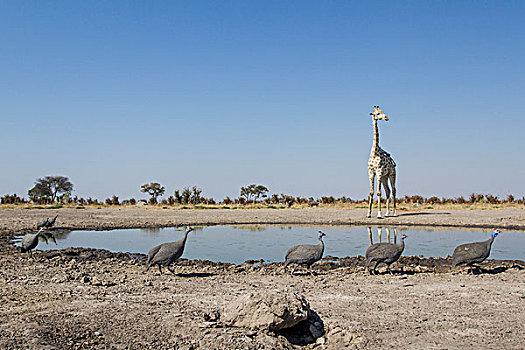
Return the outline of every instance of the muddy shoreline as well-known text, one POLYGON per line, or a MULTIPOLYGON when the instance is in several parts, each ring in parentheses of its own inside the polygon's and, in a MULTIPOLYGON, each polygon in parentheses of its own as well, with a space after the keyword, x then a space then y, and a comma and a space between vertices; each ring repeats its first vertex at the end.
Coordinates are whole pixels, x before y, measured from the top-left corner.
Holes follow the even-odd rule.
POLYGON ((525 209, 484 210, 420 211, 382 220, 365 218, 365 210, 308 209, 272 210, 182 210, 128 208, 33 210, 0 209, 0 349, 290 349, 295 348, 340 349, 344 348, 365 349, 399 348, 408 349, 456 349, 473 348, 496 349, 521 349, 525 339, 525 262, 486 260, 479 274, 469 275, 464 267, 450 273, 450 259, 403 257, 393 267, 395 275, 370 276, 365 272, 363 257, 328 258, 315 266, 316 275, 291 276, 283 271, 281 263, 236 265, 206 261, 181 259, 174 268, 177 275, 159 275, 158 270, 145 272, 143 256, 92 249, 68 249, 61 251, 36 251, 31 261, 8 241, 15 235, 32 231, 37 220, 58 214, 57 228, 106 230, 120 228, 160 227, 186 225, 248 224, 357 225, 458 227, 525 230, 525 209), (294 292, 305 297, 324 324, 327 334, 308 345, 294 345, 281 335, 259 330, 230 327, 213 318, 232 301, 243 295, 269 292, 280 294, 294 292))

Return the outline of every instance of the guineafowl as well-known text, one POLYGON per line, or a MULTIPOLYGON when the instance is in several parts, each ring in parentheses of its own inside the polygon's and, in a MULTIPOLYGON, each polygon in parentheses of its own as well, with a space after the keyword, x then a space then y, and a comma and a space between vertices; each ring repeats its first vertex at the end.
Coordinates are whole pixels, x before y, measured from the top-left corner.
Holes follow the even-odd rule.
POLYGON ((28 253, 28 257, 32 257, 32 253, 31 250, 35 248, 38 244, 38 239, 44 230, 43 228, 39 228, 41 229, 35 234, 29 234, 29 233, 24 236, 21 241, 21 251, 22 253, 26 252, 28 253))
POLYGON ((47 218, 43 220, 38 222, 36 226, 37 230, 38 229, 45 227, 48 223, 50 219, 51 218, 47 218))
POLYGON ((161 265, 163 265, 167 267, 169 271, 175 275, 175 272, 169 267, 172 263, 182 256, 184 249, 186 240, 189 233, 195 229, 190 226, 186 231, 183 237, 179 241, 166 243, 157 246, 151 249, 148 253, 147 267, 146 272, 152 265, 157 265, 159 269, 160 274, 162 274, 161 265))
POLYGON ((46 224, 44 225, 46 228, 50 228, 54 226, 55 223, 58 216, 58 213, 54 218, 50 220, 48 219, 46 224))
POLYGON ((385 243, 377 243, 370 246, 367 250, 365 255, 367 260, 366 266, 371 275, 372 272, 377 273, 376 269, 379 263, 384 263, 387 265, 387 269, 392 275, 392 271, 390 269, 390 265, 399 259, 405 247, 404 240, 407 236, 404 234, 401 235, 401 241, 399 244, 385 243), (375 262, 374 266, 372 270, 370 270, 370 263, 375 262))
MULTIPOLYGON (((324 243, 322 239, 326 234, 319 230, 319 244, 315 245, 297 245, 289 249, 286 254, 285 259, 285 270, 288 265, 293 263, 299 265, 307 265, 309 271, 312 264, 318 261, 322 258, 324 250, 324 243)), ((291 273, 293 275, 295 268, 295 266, 291 273)))
MULTIPOLYGON (((452 269, 454 269, 457 265, 462 264, 467 264, 470 268, 474 264, 483 262, 490 254, 492 244, 494 240, 501 231, 497 229, 493 231, 490 239, 480 242, 462 244, 456 247, 453 253, 452 269)), ((471 272, 471 269, 468 271, 471 272)))

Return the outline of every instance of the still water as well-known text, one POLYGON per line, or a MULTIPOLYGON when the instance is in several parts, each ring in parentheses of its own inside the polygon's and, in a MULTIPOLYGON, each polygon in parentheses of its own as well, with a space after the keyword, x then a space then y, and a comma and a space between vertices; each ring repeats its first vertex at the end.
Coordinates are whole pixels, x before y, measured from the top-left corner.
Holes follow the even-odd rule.
MULTIPOLYGON (((317 244, 317 231, 321 230, 326 233, 325 241, 325 255, 340 257, 363 255, 370 244, 370 239, 377 243, 381 232, 381 241, 386 242, 389 235, 392 243, 396 232, 399 243, 401 233, 407 234, 404 255, 420 255, 426 257, 451 255, 455 247, 462 243, 489 239, 491 231, 442 230, 428 231, 420 229, 396 230, 389 228, 346 226, 271 226, 245 225, 243 226, 217 226, 197 227, 188 237, 183 257, 190 259, 205 259, 224 262, 241 263, 250 259, 262 259, 266 262, 283 262, 286 251, 292 246, 298 244, 317 244)), ((36 249, 44 250, 61 249, 72 247, 99 248, 117 252, 146 253, 155 245, 180 239, 184 232, 183 228, 160 228, 156 229, 127 229, 107 231, 55 231, 55 243, 52 238, 41 239, 36 249)), ((496 239, 492 247, 490 259, 525 259, 525 232, 503 231, 496 239)), ((19 246, 20 237, 16 241, 19 246)))

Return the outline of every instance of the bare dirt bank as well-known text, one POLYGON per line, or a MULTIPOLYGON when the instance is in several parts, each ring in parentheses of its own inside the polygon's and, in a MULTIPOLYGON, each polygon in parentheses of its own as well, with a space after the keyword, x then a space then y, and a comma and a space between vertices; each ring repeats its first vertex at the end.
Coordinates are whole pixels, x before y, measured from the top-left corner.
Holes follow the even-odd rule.
POLYGON ((366 225, 405 225, 467 227, 513 229, 525 230, 525 209, 477 210, 426 210, 411 212, 400 212, 398 216, 381 219, 374 218, 366 219, 366 210, 362 209, 353 210, 317 208, 313 209, 255 209, 243 210, 213 209, 205 210, 185 209, 181 210, 165 209, 146 209, 131 207, 121 207, 117 208, 87 209, 0 209, 0 228, 2 232, 19 232, 23 230, 34 229, 36 222, 43 218, 59 214, 60 227, 69 227, 75 229, 106 229, 163 226, 172 226, 188 224, 198 225, 215 224, 339 224, 366 225))
POLYGON ((182 260, 175 269, 178 275, 159 275, 157 271, 145 272, 143 260, 123 254, 91 249, 71 249, 64 251, 35 252, 33 261, 7 242, 9 237, 32 229, 38 220, 58 213, 57 227, 102 229, 193 224, 276 223, 311 224, 360 224, 491 227, 525 229, 525 210, 510 209, 485 211, 463 210, 444 212, 420 212, 382 220, 364 218, 365 211, 324 209, 280 210, 161 210, 123 208, 119 209, 0 210, 2 237, 0 253, 0 349, 143 349, 289 349, 294 347, 285 337, 266 332, 225 326, 215 315, 237 297, 250 293, 298 293, 304 296, 324 323, 326 335, 305 348, 334 349, 352 348, 365 349, 402 348, 411 349, 463 349, 467 348, 500 349, 522 349, 525 342, 525 264, 520 261, 486 261, 481 275, 466 275, 464 268, 450 274, 448 260, 405 257, 393 269, 400 271, 402 265, 405 271, 396 275, 367 276, 360 258, 343 259, 340 263, 322 262, 315 268, 319 275, 292 276, 283 272, 281 264, 259 266, 227 264, 182 260))

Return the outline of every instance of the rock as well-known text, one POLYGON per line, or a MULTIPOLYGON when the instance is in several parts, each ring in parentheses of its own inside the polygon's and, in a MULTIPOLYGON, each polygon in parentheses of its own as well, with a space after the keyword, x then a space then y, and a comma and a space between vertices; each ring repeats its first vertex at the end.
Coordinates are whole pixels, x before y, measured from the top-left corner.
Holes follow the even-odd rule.
MULTIPOLYGON (((310 324, 309 326, 309 330, 312 335, 314 338, 315 339, 322 337, 325 333, 324 328, 320 323, 317 327, 315 324, 310 324)), ((317 323, 319 322, 314 322, 317 323)))
POLYGON ((220 317, 222 322, 230 326, 241 327, 260 330, 277 331, 292 327, 308 318, 309 305, 305 298, 294 293, 283 291, 278 293, 250 294, 241 296, 225 307, 220 317))

